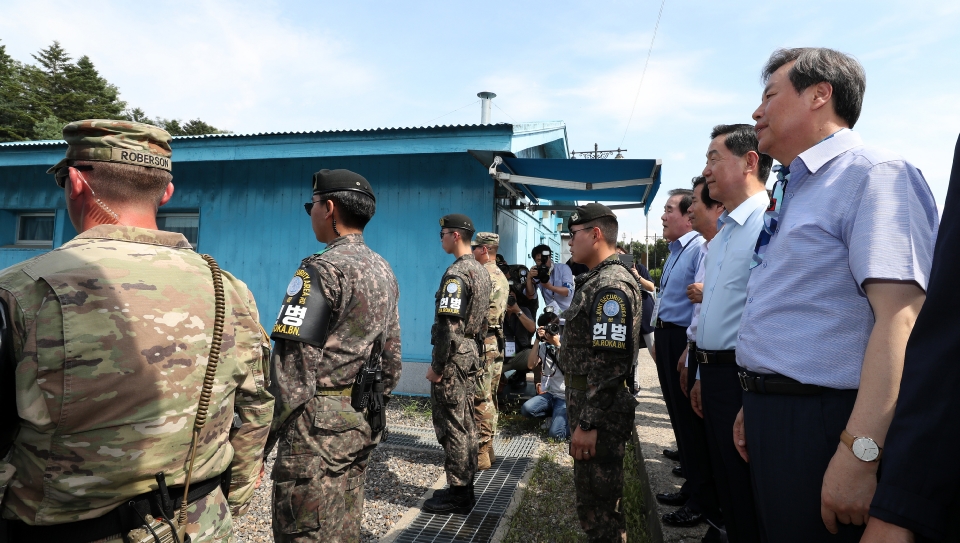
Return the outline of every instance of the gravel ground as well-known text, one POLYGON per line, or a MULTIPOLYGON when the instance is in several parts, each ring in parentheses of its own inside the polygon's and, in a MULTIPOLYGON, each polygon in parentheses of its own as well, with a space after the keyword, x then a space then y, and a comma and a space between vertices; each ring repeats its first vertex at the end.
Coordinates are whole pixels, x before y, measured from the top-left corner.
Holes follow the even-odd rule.
MULTIPOLYGON (((415 505, 423 495, 443 473, 443 453, 428 451, 420 451, 382 446, 374 450, 366 473, 364 515, 361 528, 361 541, 365 543, 374 542, 386 534, 411 506, 415 505)), ((273 541, 271 524, 272 482, 270 475, 275 457, 275 451, 267 461, 266 473, 262 485, 256 492, 247 514, 233 522, 238 543, 256 543, 273 541)), ((417 398, 397 398, 388 405, 388 425, 431 427, 429 401, 417 398)))

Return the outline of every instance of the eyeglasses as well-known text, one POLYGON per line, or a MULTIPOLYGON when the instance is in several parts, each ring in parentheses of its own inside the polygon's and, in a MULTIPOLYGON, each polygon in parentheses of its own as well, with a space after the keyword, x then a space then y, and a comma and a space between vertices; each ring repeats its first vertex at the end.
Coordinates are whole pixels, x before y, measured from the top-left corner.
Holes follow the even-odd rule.
POLYGON ((79 171, 93 171, 93 165, 67 165, 56 170, 55 175, 55 179, 56 183, 60 188, 64 188, 66 181, 69 176, 69 168, 72 167, 79 171))
POLYGON ((579 229, 575 230, 571 229, 569 231, 571 235, 571 238, 575 237, 575 234, 581 231, 587 230, 591 230, 595 227, 586 227, 579 229))
POLYGON ((317 203, 320 203, 320 201, 310 201, 304 203, 304 207, 306 212, 308 216, 312 216, 312 210, 313 206, 317 203))
POLYGON ((441 231, 440 233, 440 237, 441 241, 443 239, 445 235, 449 234, 453 234, 456 232, 452 231, 445 231, 447 232, 441 231))

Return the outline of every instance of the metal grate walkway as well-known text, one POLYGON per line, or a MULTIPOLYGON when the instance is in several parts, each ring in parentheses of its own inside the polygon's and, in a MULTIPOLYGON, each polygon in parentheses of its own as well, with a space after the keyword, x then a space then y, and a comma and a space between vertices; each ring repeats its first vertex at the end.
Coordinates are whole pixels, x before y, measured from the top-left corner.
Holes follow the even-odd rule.
MULTIPOLYGON (((510 503, 514 492, 529 464, 537 446, 536 439, 526 437, 502 438, 496 435, 494 445, 498 458, 491 469, 479 472, 474 483, 477 499, 473 510, 467 515, 436 515, 422 512, 396 538, 393 543, 485 543, 490 541, 510 503)), ((392 427, 384 445, 425 449, 440 450, 432 429, 405 427, 392 427)))

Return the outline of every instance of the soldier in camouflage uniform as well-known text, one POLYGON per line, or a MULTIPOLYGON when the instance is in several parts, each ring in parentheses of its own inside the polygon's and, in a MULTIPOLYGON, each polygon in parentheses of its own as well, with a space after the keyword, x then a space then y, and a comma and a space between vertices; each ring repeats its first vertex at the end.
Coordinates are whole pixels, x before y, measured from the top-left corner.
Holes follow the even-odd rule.
POLYGON ((496 386, 504 363, 503 348, 505 340, 503 333, 503 321, 509 289, 509 284, 506 277, 497 265, 496 260, 499 238, 498 234, 487 232, 478 232, 472 244, 474 258, 488 271, 492 281, 489 307, 487 315, 488 325, 484 340, 483 367, 476 376, 475 407, 478 432, 478 470, 485 470, 490 468, 495 460, 493 441, 496 430, 498 415, 494 399, 497 393, 496 386))
MULTIPOLYGON (((134 501, 138 513, 171 518, 154 503, 160 495, 154 474, 164 472, 170 497, 182 497, 189 446, 214 328, 215 298, 211 268, 180 233, 157 231, 156 210, 172 198, 170 134, 153 126, 125 121, 91 120, 69 123, 62 132, 69 146, 64 160, 49 170, 63 189, 69 217, 79 235, 60 248, 0 271, 0 298, 13 326, 12 354, 15 365, 17 411, 0 415, 17 417, 18 432, 8 456, 0 464, 0 487, 7 486, 2 509, 11 541, 120 542, 126 532, 143 524, 127 503, 134 501)), ((232 540, 232 517, 244 513, 258 480, 274 404, 263 382, 270 345, 260 325, 253 297, 243 282, 223 271, 226 318, 210 409, 200 437, 191 487, 186 530, 194 542, 232 540)), ((1 374, 3 389, 15 375, 1 374)))
POLYGON ((615 214, 603 205, 591 203, 580 207, 571 215, 569 243, 573 260, 591 267, 590 271, 576 278, 575 295, 570 307, 561 315, 566 321, 562 336, 559 364, 565 376, 568 415, 572 436, 570 452, 574 459, 574 469, 577 511, 582 526, 591 541, 626 541, 625 522, 620 506, 623 484, 623 460, 625 445, 633 430, 636 401, 627 388, 627 380, 631 378, 632 362, 637 354, 641 312, 639 286, 617 256, 615 249, 618 226, 615 214))
POLYGON ((276 342, 271 365, 270 391, 276 396, 275 416, 268 449, 279 440, 277 461, 274 466, 273 531, 276 542, 359 542, 361 527, 365 473, 370 455, 382 437, 382 430, 372 431, 368 409, 356 410, 352 401, 356 378, 366 364, 380 362, 385 394, 393 390, 401 372, 401 349, 398 310, 399 285, 389 264, 363 242, 363 229, 375 213, 376 202, 373 189, 364 177, 347 170, 322 170, 313 176, 313 199, 305 205, 318 241, 327 244, 325 249, 304 259, 290 282, 271 336, 276 342))
POLYGON ((475 376, 480 367, 480 350, 487 327, 487 314, 492 286, 490 275, 471 253, 469 243, 475 230, 471 220, 463 214, 450 214, 440 219, 440 236, 443 250, 457 258, 445 272, 436 295, 435 321, 431 334, 433 347, 432 362, 426 376, 431 383, 432 418, 437 438, 445 452, 445 469, 449 489, 435 492, 433 497, 425 502, 423 508, 426 512, 466 514, 471 510, 474 502, 473 478, 477 470, 477 455, 478 449, 474 402, 475 376))

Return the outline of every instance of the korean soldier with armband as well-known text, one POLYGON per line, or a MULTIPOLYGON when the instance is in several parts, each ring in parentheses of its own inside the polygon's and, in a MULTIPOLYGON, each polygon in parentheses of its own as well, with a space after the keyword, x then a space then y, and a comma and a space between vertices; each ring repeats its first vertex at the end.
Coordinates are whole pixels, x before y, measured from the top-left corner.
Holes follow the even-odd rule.
POLYGON ((569 308, 560 315, 566 322, 561 338, 559 365, 565 377, 567 408, 572 436, 569 454, 573 455, 577 513, 589 541, 626 541, 625 522, 620 503, 623 487, 623 460, 626 442, 633 430, 636 401, 627 388, 628 379, 632 380, 632 364, 637 354, 641 312, 639 285, 617 256, 615 249, 618 230, 617 217, 608 207, 592 203, 578 207, 571 216, 569 244, 573 260, 588 266, 591 270, 576 277, 575 295, 569 308))
POLYGON ((278 453, 273 472, 273 533, 276 542, 342 542, 359 540, 362 515, 364 477, 369 457, 383 435, 386 398, 400 378, 401 352, 398 312, 398 284, 390 265, 364 243, 363 230, 376 211, 376 198, 366 178, 346 170, 322 170, 313 176, 313 200, 304 204, 317 239, 327 247, 303 260, 287 287, 271 336, 276 342, 271 361, 270 390, 276 399, 275 417, 267 449, 278 443, 278 453))

